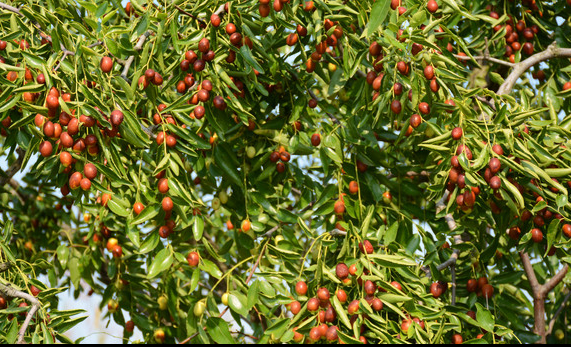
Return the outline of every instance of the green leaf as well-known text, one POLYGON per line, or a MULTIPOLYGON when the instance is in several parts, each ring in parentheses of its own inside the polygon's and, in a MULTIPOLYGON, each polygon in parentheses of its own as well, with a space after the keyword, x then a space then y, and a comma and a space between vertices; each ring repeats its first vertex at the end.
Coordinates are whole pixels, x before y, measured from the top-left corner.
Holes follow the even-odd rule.
POLYGON ((155 217, 160 212, 160 208, 158 204, 153 204, 153 205, 145 207, 141 213, 132 221, 131 222, 132 225, 136 225, 141 224, 155 217))
POLYGON ((109 200, 107 205, 113 213, 114 213, 119 216, 123 217, 127 217, 129 214, 129 213, 126 209, 121 206, 113 199, 112 199, 110 200, 109 200))
POLYGON ((154 259, 149 267, 147 276, 149 279, 153 279, 161 273, 169 269, 173 262, 173 255, 170 249, 165 248, 158 252, 154 259))
POLYGON ((141 246, 139 252, 137 253, 141 254, 145 254, 152 251, 153 250, 158 246, 159 242, 159 236, 158 231, 154 231, 147 237, 141 246))
POLYGON ((214 277, 218 279, 222 277, 224 275, 223 274, 217 266, 211 261, 207 259, 202 259, 202 261, 199 266, 200 268, 208 273, 214 277))
POLYGON ((193 231, 194 239, 198 241, 202 239, 202 237, 204 229, 204 222, 201 216, 196 216, 192 219, 194 219, 193 226, 193 231))
POLYGON ((16 340, 18 336, 18 323, 16 319, 14 319, 13 318, 12 323, 6 335, 6 342, 9 344, 15 344, 16 340))
POLYGON ((477 312, 476 317, 478 322, 483 328, 489 332, 493 332, 494 330, 495 321, 490 311, 485 308, 480 304, 476 302, 477 312))
POLYGON ((64 245, 60 245, 57 249, 56 253, 59 261, 63 269, 67 269, 67 264, 69 257, 70 252, 70 248, 68 246, 64 245))
POLYGON ((209 317, 206 323, 206 330, 210 336, 216 343, 221 344, 234 344, 235 342, 230 333, 229 325, 224 319, 216 317, 209 317))
POLYGON ((230 309, 235 312, 243 316, 248 317, 248 313, 249 311, 247 308, 247 299, 242 293, 235 291, 231 291, 233 292, 230 292, 228 300, 230 309))
POLYGON ((333 298, 332 303, 336 313, 339 319, 347 328, 351 329, 351 326, 350 321, 345 311, 336 295, 333 295, 333 298))
POLYGON ((383 1, 376 1, 373 5, 371 12, 367 29, 367 37, 371 37, 372 34, 377 31, 378 28, 384 20, 389 11, 391 1, 385 0, 383 1))
POLYGON ((247 45, 243 45, 240 49, 240 51, 246 62, 249 65, 256 70, 261 74, 264 74, 264 71, 257 61, 254 58, 250 49, 247 45))
POLYGON ((247 298, 248 298, 247 304, 247 308, 250 309, 254 307, 254 306, 258 301, 259 297, 258 297, 260 290, 259 291, 260 282, 256 280, 252 283, 248 289, 248 294, 247 298))

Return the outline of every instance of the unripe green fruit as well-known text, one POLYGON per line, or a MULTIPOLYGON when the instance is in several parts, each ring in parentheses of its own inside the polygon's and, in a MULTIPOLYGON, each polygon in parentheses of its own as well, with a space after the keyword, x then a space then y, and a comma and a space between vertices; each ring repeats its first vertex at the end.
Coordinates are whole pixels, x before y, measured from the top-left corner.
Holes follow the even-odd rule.
POLYGON ((206 307, 205 303, 202 301, 200 301, 195 304, 193 312, 196 317, 199 317, 203 315, 205 311, 206 307))
POLYGON ((224 204, 226 204, 227 203, 229 198, 227 193, 225 192, 227 191, 221 191, 218 195, 219 198, 221 203, 224 204))
POLYGON ((214 198, 212 201, 212 207, 214 210, 218 210, 220 208, 221 204, 221 202, 219 198, 214 198))
POLYGON ((554 334, 556 339, 560 341, 564 339, 565 335, 563 331, 561 329, 557 329, 554 334))
POLYGON ((247 146, 246 153, 247 157, 251 159, 255 157, 256 151, 255 147, 251 146, 249 146, 248 148, 247 146))
POLYGON ((228 293, 224 293, 221 298, 222 304, 226 306, 228 306, 229 295, 228 293))
POLYGON ((166 296, 162 295, 164 296, 159 297, 158 301, 159 309, 163 311, 166 310, 167 310, 167 300, 166 296))
POLYGON ((184 164, 184 167, 187 172, 192 173, 193 171, 193 169, 190 163, 191 162, 186 161, 184 164))
POLYGON ((269 219, 268 215, 267 215, 263 213, 258 216, 258 222, 263 223, 261 224, 266 224, 269 220, 269 219))

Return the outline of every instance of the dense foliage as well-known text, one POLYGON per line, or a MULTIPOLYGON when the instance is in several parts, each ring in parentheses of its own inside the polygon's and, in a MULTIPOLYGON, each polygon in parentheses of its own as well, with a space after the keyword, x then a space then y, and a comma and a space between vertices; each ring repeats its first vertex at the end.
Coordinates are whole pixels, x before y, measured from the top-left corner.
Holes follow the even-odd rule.
POLYGON ((108 318, 125 327, 125 340, 140 329, 146 342, 289 342, 314 341, 388 343, 528 342, 566 340, 571 229, 571 115, 571 64, 571 1, 509 0, 375 0, 359 1, 321 0, 156 1, 133 0, 124 7, 119 1, 23 0, 0 4, 0 142, 5 171, 0 171, 0 342, 16 342, 20 328, 26 342, 70 341, 63 334, 85 318, 83 311, 58 311, 57 293, 70 289, 76 297, 87 288, 100 296, 108 318), (228 311, 234 319, 231 324, 221 318, 228 311), (26 175, 16 181, 13 175, 22 170, 26 175))

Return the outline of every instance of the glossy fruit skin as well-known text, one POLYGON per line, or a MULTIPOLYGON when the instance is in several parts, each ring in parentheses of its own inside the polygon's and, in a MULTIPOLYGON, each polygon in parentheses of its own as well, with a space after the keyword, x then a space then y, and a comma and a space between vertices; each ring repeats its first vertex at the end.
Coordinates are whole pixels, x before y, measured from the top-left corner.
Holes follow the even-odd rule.
POLYGON ((349 269, 347 265, 343 263, 340 263, 336 265, 336 274, 338 278, 342 280, 348 277, 349 275, 349 269))
POLYGON ((320 301, 325 302, 329 300, 330 298, 330 294, 328 289, 321 287, 317 292, 317 296, 320 301))
POLYGON ((392 286, 400 291, 402 291, 402 286, 400 285, 401 284, 395 281, 394 281, 392 282, 391 283, 392 286))
POLYGON ((316 147, 320 145, 321 141, 321 137, 320 134, 316 133, 312 135, 311 140, 311 144, 316 147))
POLYGON ((294 301, 291 303, 290 310, 293 315, 297 315, 300 311, 301 309, 301 305, 299 301, 294 301))
POLYGON ((144 209, 144 205, 140 202, 136 202, 133 207, 133 210, 136 215, 139 215, 144 209))
POLYGON ((349 315, 355 314, 359 309, 359 300, 353 300, 348 306, 348 311, 349 315))
POLYGON ((365 241, 359 243, 359 248, 362 253, 370 254, 374 253, 374 249, 373 246, 370 241, 366 240, 363 240, 365 241))
POLYGON ((441 285, 437 282, 433 282, 430 287, 430 291, 434 298, 439 298, 443 293, 443 291, 441 285))
POLYGON ((478 286, 478 284, 476 280, 474 279, 469 279, 467 282, 467 288, 468 292, 477 292, 478 286))
POLYGON ((100 62, 100 67, 103 73, 108 73, 112 70, 113 66, 113 62, 112 58, 108 57, 103 57, 100 62))
POLYGON ((45 141, 41 143, 39 147, 40 154, 44 157, 48 157, 52 155, 53 149, 53 148, 52 144, 48 141, 45 141))
POLYGON ((199 317, 203 315, 206 309, 206 304, 202 301, 200 301, 196 303, 194 307, 193 312, 196 317, 199 317))
POLYGON ((250 221, 246 219, 241 224, 241 228, 243 232, 247 232, 251 229, 251 225, 250 221))
POLYGON ((335 294, 336 294, 338 300, 343 304, 347 301, 348 297, 346 292, 344 290, 340 289, 338 290, 337 290, 335 294))
POLYGON ((489 284, 484 284, 481 289, 482 291, 482 295, 486 298, 490 299, 493 296, 494 292, 494 288, 489 284))
POLYGON ((571 224, 565 224, 564 226, 563 224, 562 230, 563 234, 568 238, 571 238, 571 224))
POLYGON ((307 294, 308 288, 306 283, 302 281, 300 281, 296 283, 295 290, 297 294, 303 296, 307 294))
POLYGON ((543 234, 541 230, 536 228, 535 228, 531 230, 532 240, 537 243, 541 242, 543 239, 543 234))
POLYGON ((121 258, 123 254, 122 247, 119 245, 117 245, 113 247, 112 252, 114 258, 121 258))
POLYGON ((318 310, 319 308, 319 300, 316 298, 310 298, 307 304, 307 310, 311 312, 314 312, 318 310))
POLYGON ((96 178, 97 174, 97 168, 91 163, 87 163, 84 167, 84 176, 89 179, 91 180, 96 178))
POLYGON ((427 8, 429 12, 434 13, 438 10, 438 3, 434 0, 429 0, 427 4, 427 8))
POLYGON ((431 65, 427 65, 424 69, 424 75, 427 80, 432 80, 434 77, 434 69, 431 65))
POLYGON ((200 257, 198 253, 196 252, 190 252, 187 256, 187 261, 189 265, 189 266, 194 267, 198 266, 200 259, 200 257))
POLYGON ((164 197, 162 201, 162 206, 163 210, 167 212, 172 210, 174 206, 174 205, 171 198, 169 197, 164 197))

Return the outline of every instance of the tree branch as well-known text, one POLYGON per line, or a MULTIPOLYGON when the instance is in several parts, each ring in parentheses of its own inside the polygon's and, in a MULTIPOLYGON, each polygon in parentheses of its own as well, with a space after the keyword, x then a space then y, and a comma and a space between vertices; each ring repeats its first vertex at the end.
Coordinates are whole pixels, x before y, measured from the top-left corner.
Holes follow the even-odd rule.
MULTIPOLYGON (((141 50, 145 41, 153 32, 152 30, 149 30, 143 34, 138 40, 137 44, 135 45, 134 50, 137 52, 141 50)), ((127 74, 130 67, 134 60, 134 54, 127 59, 127 60, 124 65, 124 68, 122 74, 121 72, 121 77, 127 81, 130 82, 128 78, 127 79, 127 74)))
POLYGON ((558 273, 542 286, 541 287, 541 291, 543 296, 547 295, 550 291, 554 289, 563 279, 567 273, 569 267, 567 263, 558 273))
POLYGON ((205 22, 201 19, 190 13, 184 10, 177 5, 175 3, 174 7, 182 13, 196 20, 205 26, 206 26, 206 22, 205 22))
POLYGON ((9 262, 1 263, 0 264, 0 273, 1 273, 8 270, 9 269, 13 266, 13 263, 8 261, 9 262))
MULTIPOLYGON (((447 268, 455 265, 460 253, 460 249, 454 249, 449 259, 437 266, 437 270, 441 271, 447 268)), ((449 195, 449 191, 446 191, 443 196, 436 204, 436 213, 437 215, 446 208, 445 202, 449 195)), ((450 213, 444 216, 444 218, 448 226, 451 231, 455 230, 457 226, 452 214, 450 213)), ((453 237, 454 245, 457 245, 463 243, 462 237, 460 235, 456 235, 453 237)), ((426 273, 427 277, 431 277, 431 272, 429 266, 425 266, 421 269, 426 273)), ((456 285, 455 280, 455 272, 452 279, 452 283, 453 289, 456 285)), ((452 293, 455 294, 455 289, 452 293)))
POLYGON ((521 258, 524 269, 530 283, 530 284, 534 298, 536 297, 540 294, 541 290, 541 286, 538 281, 534 271, 532 267, 530 258, 528 254, 528 253, 521 251, 519 253, 521 258))
POLYGON ((571 48, 560 48, 556 46, 556 42, 554 42, 545 50, 535 54, 524 60, 514 65, 513 69, 498 90, 497 95, 502 95, 510 93, 518 79, 531 67, 539 63, 552 58, 563 57, 571 57, 571 48))
POLYGON ((565 297, 561 304, 555 313, 552 319, 549 324, 548 328, 547 335, 551 335, 554 326, 558 317, 564 309, 567 303, 571 297, 571 291, 569 291, 565 297))
POLYGON ((20 329, 18 333, 18 337, 17 344, 25 344, 24 337, 27 329, 33 317, 37 311, 40 307, 40 302, 33 296, 29 294, 22 291, 17 290, 9 286, 0 283, 0 293, 5 296, 14 298, 18 298, 23 299, 29 301, 32 305, 27 315, 25 320, 20 329))
POLYGON ((23 149, 19 148, 15 151, 19 154, 17 159, 8 169, 1 177, 0 175, 0 187, 2 187, 8 182, 12 179, 12 178, 21 168, 22 163, 25 156, 25 152, 23 149))

